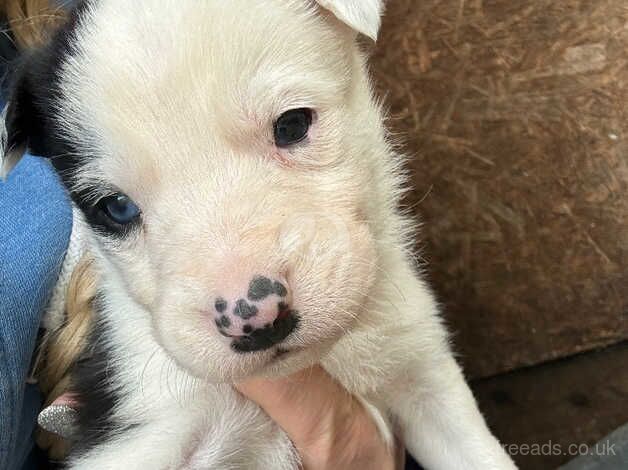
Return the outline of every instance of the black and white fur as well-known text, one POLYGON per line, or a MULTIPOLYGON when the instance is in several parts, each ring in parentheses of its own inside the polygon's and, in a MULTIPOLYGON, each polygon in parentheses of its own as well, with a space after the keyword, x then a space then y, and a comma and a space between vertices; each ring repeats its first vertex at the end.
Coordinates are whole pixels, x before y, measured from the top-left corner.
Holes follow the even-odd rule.
POLYGON ((397 209, 403 185, 402 161, 387 142, 382 113, 372 94, 363 54, 356 40, 356 32, 376 38, 383 6, 382 0, 141 0, 95 0, 83 2, 51 45, 26 57, 18 74, 6 119, 7 141, 2 170, 6 175, 25 149, 51 160, 90 228, 90 249, 97 263, 100 282, 94 330, 75 376, 82 402, 81 432, 67 464, 69 469, 296 469, 299 460, 287 436, 255 405, 238 394, 230 384, 254 375, 278 376, 318 363, 366 405, 385 437, 397 432, 411 453, 428 469, 513 469, 514 465, 487 428, 453 355, 434 298, 415 267, 410 248, 413 223, 397 209), (275 348, 244 354, 234 351, 215 326, 210 307, 223 289, 237 288, 253 273, 281 273, 290 285, 293 305, 299 312, 299 327, 282 342, 282 355, 275 348), (273 144, 273 123, 286 109, 309 108, 316 114, 306 140, 288 149, 273 144), (126 193, 143 211, 135 223, 121 228, 107 221, 98 202, 114 193, 126 193))

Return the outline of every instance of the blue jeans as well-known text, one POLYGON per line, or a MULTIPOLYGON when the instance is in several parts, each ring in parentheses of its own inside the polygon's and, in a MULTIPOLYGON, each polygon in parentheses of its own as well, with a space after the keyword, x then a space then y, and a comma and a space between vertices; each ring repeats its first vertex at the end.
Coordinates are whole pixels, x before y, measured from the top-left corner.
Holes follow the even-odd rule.
POLYGON ((72 226, 72 214, 69 200, 56 175, 47 161, 26 156, 3 183, 0 179, 0 469, 21 470, 33 447, 33 433, 41 403, 41 398, 36 386, 25 384, 34 349, 41 317, 55 283, 67 248, 72 226))

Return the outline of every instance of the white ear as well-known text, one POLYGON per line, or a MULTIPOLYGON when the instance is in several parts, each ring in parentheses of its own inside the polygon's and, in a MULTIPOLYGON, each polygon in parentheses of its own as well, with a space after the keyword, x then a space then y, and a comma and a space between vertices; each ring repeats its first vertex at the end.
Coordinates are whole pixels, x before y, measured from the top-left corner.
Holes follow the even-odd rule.
POLYGON ((381 16, 383 12, 384 4, 384 0, 316 0, 320 6, 330 11, 340 20, 358 32, 361 33, 375 41, 377 37, 381 23, 381 16))

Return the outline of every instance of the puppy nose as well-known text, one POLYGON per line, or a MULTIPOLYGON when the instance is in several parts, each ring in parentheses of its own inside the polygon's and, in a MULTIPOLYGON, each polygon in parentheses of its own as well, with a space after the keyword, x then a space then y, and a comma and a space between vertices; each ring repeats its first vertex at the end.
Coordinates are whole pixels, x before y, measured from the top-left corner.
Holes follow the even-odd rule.
POLYGON ((291 293, 285 280, 268 276, 258 275, 252 277, 245 289, 237 295, 222 295, 215 298, 214 305, 215 324, 222 335, 232 339, 231 347, 235 351, 241 353, 260 351, 268 349, 284 340, 298 327, 299 319, 298 313, 291 308, 291 293))

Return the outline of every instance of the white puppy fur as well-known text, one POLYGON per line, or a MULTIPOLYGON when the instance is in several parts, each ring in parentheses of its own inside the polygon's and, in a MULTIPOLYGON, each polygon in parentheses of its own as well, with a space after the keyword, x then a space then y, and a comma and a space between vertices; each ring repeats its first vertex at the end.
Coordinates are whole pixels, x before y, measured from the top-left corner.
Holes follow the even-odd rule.
POLYGON ((515 466, 488 429, 454 357, 433 296, 416 268, 411 249, 415 225, 397 209, 404 184, 401 159, 388 143, 381 110, 373 96, 363 54, 356 41, 356 32, 376 38, 383 1, 301 0, 142 0, 103 0, 90 2, 75 25, 71 52, 59 61, 59 99, 54 103, 56 130, 78 153, 78 163, 62 174, 70 192, 86 207, 116 191, 127 195, 142 209, 141 225, 122 237, 94 228, 89 241, 101 273, 100 338, 109 352, 105 386, 119 397, 110 411, 114 427, 101 442, 70 457, 69 469, 296 469, 299 459, 287 437, 258 407, 238 394, 229 384, 253 375, 278 376, 318 363, 367 406, 386 438, 397 433, 412 454, 429 470, 511 469, 515 466), (280 357, 274 349, 246 354, 234 353, 207 313, 220 290, 258 272, 284 274, 301 317, 299 328, 280 345, 291 352, 280 357), (281 113, 298 107, 315 110, 307 140, 289 148, 278 148, 273 141, 273 123, 281 113))

